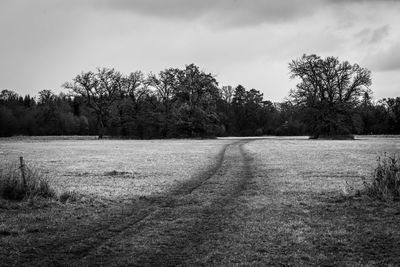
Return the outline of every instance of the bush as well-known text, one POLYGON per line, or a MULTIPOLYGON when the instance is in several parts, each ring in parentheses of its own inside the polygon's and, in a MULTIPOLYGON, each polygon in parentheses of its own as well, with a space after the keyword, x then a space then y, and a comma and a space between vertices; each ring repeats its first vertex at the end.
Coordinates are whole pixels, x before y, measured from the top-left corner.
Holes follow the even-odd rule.
POLYGON ((374 171, 372 183, 368 183, 364 181, 366 192, 371 197, 387 201, 400 200, 400 160, 399 155, 393 153, 393 156, 388 156, 385 152, 383 155, 378 157, 378 165, 374 171))
POLYGON ((15 165, 1 166, 0 169, 0 197, 4 199, 12 200, 16 200, 31 199, 35 197, 41 197, 48 198, 55 197, 55 192, 49 183, 47 179, 41 172, 36 169, 24 166, 22 171, 19 167, 15 165), (22 172, 23 171, 25 176, 25 182, 23 178, 22 172))

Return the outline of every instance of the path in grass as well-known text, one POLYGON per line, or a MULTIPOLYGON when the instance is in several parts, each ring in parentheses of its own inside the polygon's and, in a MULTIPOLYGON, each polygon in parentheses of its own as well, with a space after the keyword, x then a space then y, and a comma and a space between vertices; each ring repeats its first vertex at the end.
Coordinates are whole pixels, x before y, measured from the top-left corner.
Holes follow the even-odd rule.
POLYGON ((187 181, 180 184, 168 192, 138 199, 135 202, 101 211, 95 220, 67 221, 62 226, 68 231, 48 230, 48 236, 29 240, 26 249, 19 245, 19 257, 4 258, 6 265, 55 266, 120 265, 159 266, 200 264, 205 261, 209 262, 209 253, 215 251, 209 244, 219 247, 220 235, 226 227, 227 218, 234 212, 232 208, 234 201, 241 193, 252 178, 250 170, 250 159, 243 150, 243 145, 251 140, 238 140, 224 146, 216 158, 213 164, 187 181))
POLYGON ((245 189, 248 182, 252 178, 249 165, 250 158, 244 152, 242 146, 249 141, 242 140, 226 147, 225 152, 216 168, 211 171, 200 179, 195 179, 175 190, 171 194, 155 198, 151 206, 153 210, 146 216, 129 227, 125 227, 118 233, 91 251, 84 257, 75 262, 75 264, 93 265, 112 265, 165 266, 201 264, 213 250, 211 246, 203 247, 203 243, 212 241, 217 247, 220 234, 225 227, 226 218, 235 210, 226 207, 245 189))
MULTIPOLYGON (((168 192, 132 199, 132 203, 103 208, 90 205, 71 206, 82 210, 66 213, 62 204, 51 216, 63 216, 54 225, 50 217, 38 216, 38 226, 46 225, 46 229, 35 226, 36 221, 24 231, 23 239, 18 242, 9 242, 18 231, 3 231, 0 224, 0 265, 11 266, 234 266, 242 265, 263 266, 328 266, 332 265, 349 266, 399 266, 400 233, 398 227, 400 220, 400 203, 384 203, 363 197, 342 196, 342 185, 347 181, 356 183, 370 168, 376 151, 398 151, 399 142, 384 139, 351 141, 316 141, 292 139, 272 139, 263 141, 235 140, 224 147, 205 170, 179 184, 168 192), (63 220, 69 214, 80 217, 63 220)), ((40 213, 42 209, 28 211, 40 213)))
MULTIPOLYGON (((174 266, 228 266, 241 265, 272 266, 310 265, 377 266, 387 265, 397 266, 399 262, 398 204, 388 205, 364 199, 348 199, 341 196, 336 184, 343 183, 343 179, 359 175, 355 172, 360 164, 338 164, 335 160, 345 160, 334 153, 345 153, 347 157, 351 157, 351 145, 356 146, 356 143, 336 142, 333 150, 320 149, 320 146, 332 144, 318 143, 306 140, 304 144, 290 141, 286 142, 268 143, 268 149, 258 141, 243 147, 249 140, 241 140, 226 147, 225 154, 221 154, 217 165, 209 172, 183 185, 171 193, 163 196, 152 198, 154 208, 143 220, 123 229, 110 238, 94 246, 82 257, 74 262, 73 265, 174 266), (337 166, 342 166, 341 172, 336 170, 337 166), (254 162, 247 152, 254 156, 254 162), (329 155, 323 158, 320 153, 329 155), (342 174, 347 167, 349 172, 342 174), (308 157, 316 157, 312 161, 308 157)), ((366 153, 353 152, 357 157, 366 153)))

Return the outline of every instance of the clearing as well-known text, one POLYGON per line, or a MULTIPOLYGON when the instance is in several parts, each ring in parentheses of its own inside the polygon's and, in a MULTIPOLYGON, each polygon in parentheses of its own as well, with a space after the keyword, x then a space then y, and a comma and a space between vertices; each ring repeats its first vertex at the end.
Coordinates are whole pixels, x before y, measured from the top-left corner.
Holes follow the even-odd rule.
POLYGON ((90 140, 6 139, 0 140, 0 161, 4 162, 17 159, 21 155, 30 163, 41 168, 59 191, 76 189, 82 197, 78 202, 62 204, 56 201, 35 200, 32 204, 0 201, 0 260, 6 266, 86 266, 90 265, 121 266, 253 265, 257 266, 274 265, 284 266, 297 265, 342 265, 346 266, 369 265, 400 265, 400 207, 399 203, 386 203, 371 200, 365 197, 348 197, 348 191, 362 188, 361 177, 368 177, 376 165, 375 159, 380 152, 400 152, 400 138, 360 137, 354 141, 311 140, 301 138, 285 138, 194 140, 90 140))

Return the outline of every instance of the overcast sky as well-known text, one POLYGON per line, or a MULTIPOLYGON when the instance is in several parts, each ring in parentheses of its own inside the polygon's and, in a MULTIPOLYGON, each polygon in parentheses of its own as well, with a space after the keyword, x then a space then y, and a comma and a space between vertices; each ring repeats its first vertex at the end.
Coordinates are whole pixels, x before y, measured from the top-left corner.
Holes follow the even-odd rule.
POLYGON ((400 96, 400 1, 386 0, 240 0, 16 0, 0 0, 0 89, 11 89, 18 93, 36 95, 41 89, 50 89, 56 92, 62 91, 61 84, 70 80, 82 71, 94 70, 98 67, 112 67, 124 73, 139 70, 156 73, 168 67, 184 68, 187 64, 194 63, 205 71, 215 74, 220 85, 243 85, 248 89, 255 88, 263 92, 266 100, 281 101, 288 95, 288 91, 295 86, 295 81, 289 80, 288 63, 304 53, 338 57, 351 63, 356 63, 371 70, 375 100, 386 97, 400 96))

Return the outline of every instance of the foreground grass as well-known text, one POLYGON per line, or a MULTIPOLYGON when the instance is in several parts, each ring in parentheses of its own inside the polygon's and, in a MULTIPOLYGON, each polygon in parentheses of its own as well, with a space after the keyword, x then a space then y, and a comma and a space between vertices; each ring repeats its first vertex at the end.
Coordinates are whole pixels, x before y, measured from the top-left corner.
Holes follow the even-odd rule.
POLYGON ((92 260, 101 265, 124 263, 161 263, 165 260, 191 265, 222 266, 250 265, 255 266, 293 266, 324 265, 365 266, 400 265, 400 229, 400 202, 391 203, 372 200, 365 196, 355 198, 351 191, 363 188, 362 177, 369 177, 376 165, 376 156, 385 151, 392 153, 400 150, 400 138, 375 138, 352 141, 330 141, 282 138, 269 140, 254 140, 230 146, 222 164, 208 180, 197 185, 185 184, 189 178, 215 162, 217 152, 230 140, 177 141, 63 141, 61 149, 59 141, 23 143, 0 143, 10 154, 29 148, 30 153, 43 156, 36 162, 50 165, 61 176, 53 182, 72 190, 82 188, 86 200, 64 204, 48 201, 28 206, 0 203, 0 258, 4 264, 32 263, 35 258, 35 265, 55 265, 57 258, 70 260, 84 252, 89 264, 92 260), (61 255, 45 254, 49 248, 66 253, 61 255), (175 186, 179 189, 176 194, 162 194, 175 186), (124 206, 125 198, 131 198, 132 206, 124 206), (138 221, 133 228, 132 221, 138 221), (61 248, 67 242, 68 248, 61 248), (74 240, 81 240, 79 245, 74 240))
MULTIPOLYGON (((217 155, 225 144, 231 142, 224 140, 152 140, 148 141, 126 140, 48 140, 24 139, 20 140, 2 139, 0 143, 0 161, 8 163, 23 155, 28 163, 42 169, 49 178, 49 183, 59 192, 58 199, 38 199, 33 202, 17 202, 0 199, 0 256, 1 264, 12 265, 28 264, 34 257, 37 261, 37 255, 49 253, 44 261, 51 259, 52 244, 59 244, 59 249, 63 248, 65 242, 81 250, 96 237, 96 231, 110 225, 120 223, 120 219, 134 212, 133 207, 140 208, 147 205, 147 198, 169 190, 193 177, 195 174, 213 164, 217 155), (82 243, 74 243, 75 240, 83 239, 82 243)), ((42 264, 35 261, 35 265, 52 265, 47 261, 42 264)), ((104 237, 99 236, 99 241, 104 237)))
POLYGON ((56 193, 53 189, 49 183, 47 178, 38 170, 34 168, 26 166, 27 165, 20 166, 16 164, 0 164, 0 198, 4 199, 17 201, 26 200, 33 201, 36 197, 47 198, 52 198, 56 197, 56 193))
MULTIPOLYGON (((353 266, 377 266, 388 265, 397 266, 400 262, 399 248, 400 244, 400 206, 398 202, 388 203, 373 200, 367 197, 353 197, 349 190, 363 189, 361 177, 370 177, 376 165, 376 156, 384 151, 399 151, 400 139, 365 139, 356 141, 262 140, 249 143, 245 148, 254 160, 251 162, 253 177, 246 190, 230 208, 234 211, 231 217, 226 218, 227 227, 220 236, 222 246, 217 247, 209 256, 209 263, 225 265, 234 265, 243 263, 259 266, 271 265, 288 266, 326 265, 353 266)), ((203 246, 211 246, 211 243, 203 246)))
POLYGON ((20 139, 0 139, 0 161, 7 162, 12 162, 22 156, 31 164, 41 170, 51 178, 50 182, 59 192, 70 191, 76 191, 90 199, 96 199, 105 202, 119 202, 149 195, 167 190, 175 185, 188 179, 197 172, 211 164, 215 156, 223 145, 231 142, 227 140, 149 140, 145 141, 135 140, 51 140, 32 138, 20 139))

